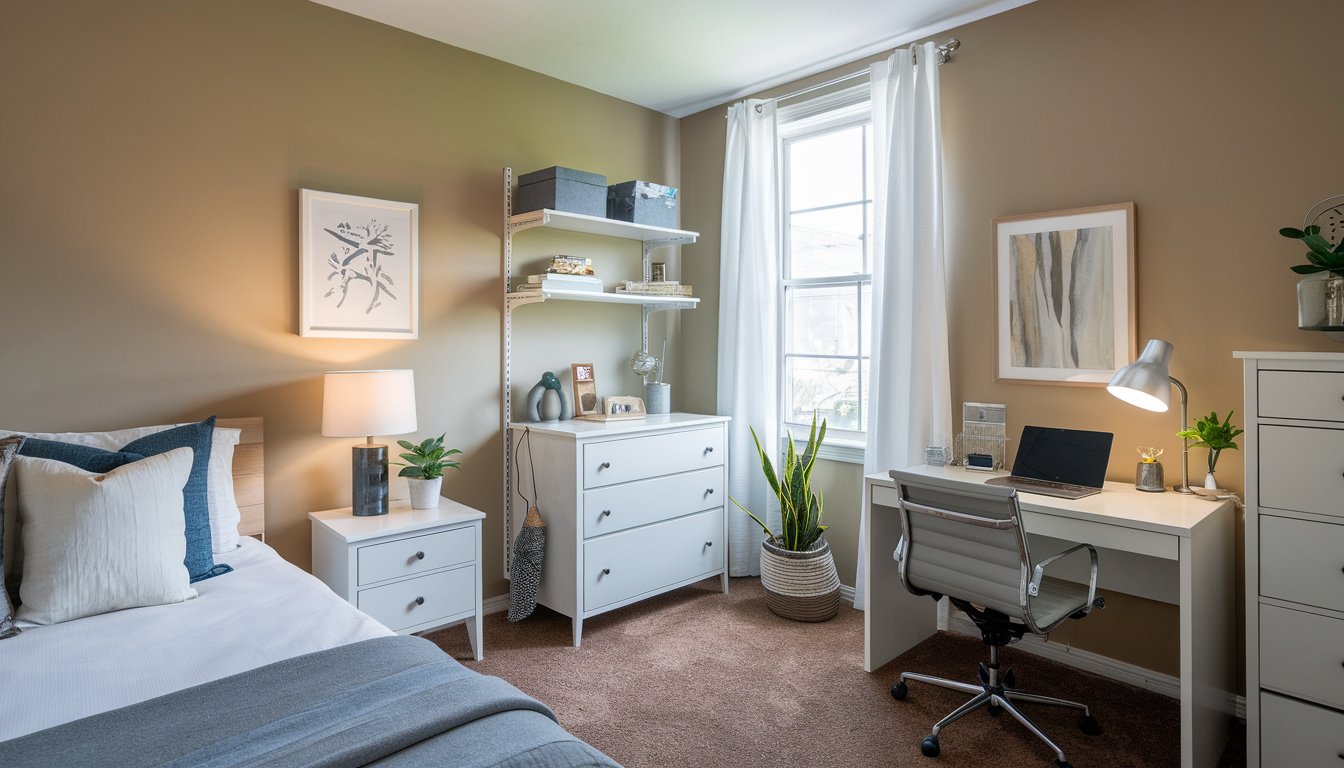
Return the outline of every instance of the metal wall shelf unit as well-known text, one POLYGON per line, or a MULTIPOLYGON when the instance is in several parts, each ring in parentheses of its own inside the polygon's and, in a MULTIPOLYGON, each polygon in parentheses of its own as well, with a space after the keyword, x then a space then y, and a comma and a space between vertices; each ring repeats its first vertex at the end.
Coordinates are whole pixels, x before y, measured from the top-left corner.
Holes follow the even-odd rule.
POLYGON ((552 289, 525 293, 509 292, 512 285, 512 238, 516 233, 535 228, 546 228, 641 242, 642 281, 651 281, 651 254, 655 249, 694 243, 698 237, 697 232, 638 224, 605 218, 553 210, 538 210, 514 215, 512 211, 513 171, 506 166, 503 171, 503 236, 504 310, 502 314, 503 353, 502 357, 503 401, 502 416, 504 464, 504 577, 510 579, 511 551, 512 449, 509 432, 511 417, 511 345, 512 313, 516 307, 550 301, 573 301, 641 306, 641 349, 647 353, 649 318, 654 311, 692 309, 699 304, 698 298, 552 289))

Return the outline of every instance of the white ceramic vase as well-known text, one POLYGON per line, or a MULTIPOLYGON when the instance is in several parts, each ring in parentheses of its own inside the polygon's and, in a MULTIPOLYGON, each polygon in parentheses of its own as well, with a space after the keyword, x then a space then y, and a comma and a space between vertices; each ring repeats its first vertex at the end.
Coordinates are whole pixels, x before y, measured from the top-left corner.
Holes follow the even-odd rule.
POLYGON ((408 483, 412 508, 417 510, 434 509, 438 507, 442 481, 442 477, 437 477, 432 479, 408 478, 408 483))
POLYGON ((1218 483, 1213 472, 1208 472, 1204 481, 1204 489, 1217 490, 1219 487, 1218 483))

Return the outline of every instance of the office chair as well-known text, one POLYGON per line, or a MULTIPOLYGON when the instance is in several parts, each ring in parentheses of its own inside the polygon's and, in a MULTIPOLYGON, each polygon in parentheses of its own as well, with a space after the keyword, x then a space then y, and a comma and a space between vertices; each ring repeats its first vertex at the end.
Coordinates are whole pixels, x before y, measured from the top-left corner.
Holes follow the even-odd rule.
POLYGON ((979 685, 903 671, 890 693, 897 701, 907 698, 907 681, 912 680, 973 694, 973 698, 936 723, 920 745, 924 756, 938 756, 940 730, 984 705, 995 716, 1005 711, 1048 745, 1055 754, 1058 768, 1071 768, 1062 750, 1017 707, 1018 702, 1070 707, 1083 710, 1077 726, 1088 735, 1098 735, 1102 730, 1085 704, 1018 691, 1011 668, 1000 673, 998 649, 1030 632, 1042 636, 1066 620, 1086 616, 1093 607, 1104 607, 1104 600, 1096 596, 1097 554, 1093 547, 1082 543, 1033 565, 1015 488, 987 486, 893 470, 889 473, 898 486, 902 536, 893 555, 898 562, 901 581, 909 592, 938 600, 945 596, 974 622, 989 647, 989 664, 979 664, 979 685), (1086 549, 1091 559, 1089 583, 1085 586, 1045 576, 1045 570, 1059 559, 1086 549))

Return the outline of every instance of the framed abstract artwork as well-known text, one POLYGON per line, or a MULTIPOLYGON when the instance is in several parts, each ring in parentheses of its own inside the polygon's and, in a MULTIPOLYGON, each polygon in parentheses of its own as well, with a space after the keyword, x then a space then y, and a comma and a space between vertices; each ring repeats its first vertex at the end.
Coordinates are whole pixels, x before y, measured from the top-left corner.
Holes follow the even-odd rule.
POLYGON ((302 189, 300 205, 300 335, 304 337, 418 339, 418 204, 414 204, 302 189))
POLYGON ((1133 202, 994 219, 996 381, 1080 385, 1105 385, 1117 370, 1130 362, 1135 354, 1135 210, 1133 202))

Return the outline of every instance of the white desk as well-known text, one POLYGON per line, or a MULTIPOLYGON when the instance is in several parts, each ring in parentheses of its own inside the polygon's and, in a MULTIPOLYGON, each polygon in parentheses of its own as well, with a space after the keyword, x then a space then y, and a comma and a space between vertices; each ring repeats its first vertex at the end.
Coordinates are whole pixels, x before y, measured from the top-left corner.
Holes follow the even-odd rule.
MULTIPOLYGON (((1182 768, 1214 767, 1223 750, 1231 727, 1235 661, 1234 594, 1234 504, 1229 501, 1216 503, 1183 494, 1139 492, 1129 483, 1107 482, 1101 493, 1075 501, 1027 493, 1018 495, 1027 533, 1070 542, 1086 542, 1098 548, 1100 555, 1099 581, 1106 588, 1160 599, 1164 585, 1179 608, 1180 650, 1181 757, 1182 768)), ((936 602, 906 592, 892 554, 902 533, 895 485, 886 473, 865 476, 868 606, 865 617, 865 667, 870 673, 936 632, 936 602)), ((949 467, 911 467, 912 472, 981 484, 994 474, 949 467)), ((1033 559, 1040 560, 1054 552, 1032 549, 1033 559)))

